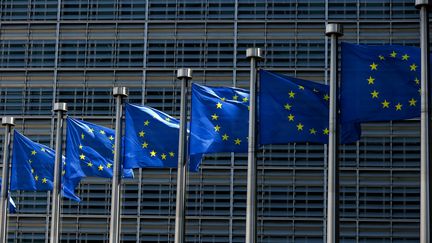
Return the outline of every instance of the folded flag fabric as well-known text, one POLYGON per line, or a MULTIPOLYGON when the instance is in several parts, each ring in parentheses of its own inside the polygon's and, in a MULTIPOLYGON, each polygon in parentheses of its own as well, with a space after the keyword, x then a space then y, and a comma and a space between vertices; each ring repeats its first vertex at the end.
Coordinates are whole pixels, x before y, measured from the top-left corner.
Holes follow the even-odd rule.
MULTIPOLYGON (((167 114, 147 106, 141 106, 130 104, 126 104, 125 113, 126 113, 125 138, 125 149, 124 168, 176 168, 178 164, 178 158, 177 154, 178 150, 179 134, 179 120, 167 114)), ((190 156, 189 161, 189 171, 198 171, 201 160, 202 154, 190 156)))
MULTIPOLYGON (((55 151, 47 146, 34 142, 15 130, 14 135, 13 148, 10 189, 12 191, 18 190, 37 191, 51 191, 53 188, 54 168, 55 160, 55 151)), ((80 200, 66 184, 62 182, 62 192, 63 196, 72 200, 80 202, 80 200)), ((63 167, 65 162, 63 158, 63 167)), ((62 173, 64 175, 64 169, 62 173)))
POLYGON ((190 151, 191 154, 199 154, 225 152, 247 152, 248 140, 249 101, 249 91, 237 88, 221 87, 211 87, 194 84, 192 86, 191 124, 190 151))
MULTIPOLYGON (((76 188, 82 177, 92 176, 97 177, 112 178, 113 172, 114 146, 115 131, 111 129, 88 122, 68 117, 67 122, 66 156, 65 177, 66 182, 76 188)), ((123 169, 123 177, 128 178, 133 178, 133 171, 129 169, 123 169)))
MULTIPOLYGON (((9 196, 9 213, 16 213, 16 205, 13 199, 9 196)), ((1 189, 2 182, 2 178, 0 178, 0 187, 1 189)))

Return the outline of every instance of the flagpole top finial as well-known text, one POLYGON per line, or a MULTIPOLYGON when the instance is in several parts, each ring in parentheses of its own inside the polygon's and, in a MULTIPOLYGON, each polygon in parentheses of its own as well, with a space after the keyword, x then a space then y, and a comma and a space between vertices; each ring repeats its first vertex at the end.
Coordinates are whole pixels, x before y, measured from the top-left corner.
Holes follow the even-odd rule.
POLYGON ((113 95, 114 97, 119 96, 127 97, 128 95, 128 91, 127 87, 119 86, 121 87, 114 87, 113 90, 113 95))
POLYGON ((261 48, 248 48, 246 51, 246 56, 248 59, 253 58, 260 60, 263 59, 263 53, 261 48))
POLYGON ((339 37, 339 36, 343 36, 343 34, 342 25, 340 24, 334 23, 330 23, 326 25, 326 30, 325 32, 326 36, 330 36, 335 35, 339 37))
POLYGON ((415 0, 415 7, 419 9, 424 6, 429 7, 427 8, 431 8, 432 6, 432 0, 415 0))
POLYGON ((16 125, 14 123, 14 117, 8 116, 6 117, 2 117, 2 124, 3 126, 7 126, 8 125, 12 126, 16 125))
POLYGON ((67 110, 67 103, 59 102, 60 103, 55 103, 53 109, 55 111, 61 111, 66 112, 67 110))
POLYGON ((188 79, 186 80, 192 79, 192 69, 188 68, 179 68, 181 69, 177 69, 177 79, 188 79))

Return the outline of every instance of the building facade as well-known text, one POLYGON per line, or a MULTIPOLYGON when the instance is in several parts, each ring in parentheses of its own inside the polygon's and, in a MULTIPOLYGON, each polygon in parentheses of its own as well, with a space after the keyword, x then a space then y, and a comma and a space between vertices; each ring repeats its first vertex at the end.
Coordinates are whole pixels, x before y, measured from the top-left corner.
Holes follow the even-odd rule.
MULTIPOLYGON (((419 15, 412 0, 38 0, 0 0, 0 115, 16 116, 17 129, 35 141, 53 146, 55 126, 52 104, 58 101, 68 103, 68 115, 110 127, 114 126, 114 101, 111 88, 117 85, 127 86, 130 91, 128 102, 148 105, 177 117, 180 109, 180 86, 175 77, 177 68, 188 67, 194 70, 193 81, 204 85, 248 87, 249 69, 245 54, 247 47, 261 47, 266 55, 259 67, 323 83, 328 80, 329 42, 324 34, 326 22, 340 22, 344 28, 344 35, 340 40, 353 43, 419 45, 419 15)), ((341 157, 340 194, 341 238, 343 242, 417 242, 419 238, 419 187, 420 137, 418 120, 365 124, 360 142, 342 146, 341 157)), ((292 143, 287 145, 267 146, 258 151, 258 242, 324 242, 326 227, 326 157, 323 144, 292 143)), ((187 242, 244 242, 245 227, 247 154, 226 154, 206 156, 199 173, 189 173, 186 220, 187 242)), ((176 169, 139 169, 132 180, 125 180, 122 195, 122 239, 126 242, 174 242, 176 169)), ((80 204, 63 199, 61 239, 66 242, 95 242, 109 239, 110 179, 86 178, 79 187, 80 204)), ((9 216, 9 239, 15 241, 38 242, 47 241, 49 234, 50 193, 27 191, 11 192, 20 212, 9 216)))

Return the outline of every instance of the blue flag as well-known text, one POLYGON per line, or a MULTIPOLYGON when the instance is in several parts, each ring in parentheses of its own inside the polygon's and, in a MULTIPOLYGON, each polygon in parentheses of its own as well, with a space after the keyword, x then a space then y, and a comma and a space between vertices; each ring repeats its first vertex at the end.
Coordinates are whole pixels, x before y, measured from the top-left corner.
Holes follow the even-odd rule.
POLYGON ((305 142, 328 143, 329 126, 329 87, 325 85, 290 77, 268 71, 260 70, 259 113, 259 132, 260 144, 282 144, 292 142, 305 142))
POLYGON ((342 123, 355 123, 373 121, 381 121, 398 120, 420 117, 420 49, 415 47, 393 45, 373 46, 342 43, 342 64, 341 68, 342 72, 340 98, 342 123))
MULTIPOLYGON (((179 137, 179 120, 155 109, 145 106, 126 104, 125 147, 125 151, 124 168, 176 168, 178 164, 178 156, 177 156, 179 137)), ((197 171, 201 160, 202 155, 195 155, 190 157, 189 168, 190 171, 197 171)))
MULTIPOLYGON (((114 144, 115 130, 87 122, 71 118, 67 118, 66 160, 65 181, 75 189, 82 177, 93 176, 98 177, 111 178, 113 174, 114 144)), ((133 171, 124 169, 122 175, 126 178, 133 178, 133 171)))
MULTIPOLYGON (((16 206, 14 201, 9 195, 9 213, 16 213, 16 206)), ((2 178, 0 178, 0 187, 1 189, 2 182, 2 178)))
MULTIPOLYGON (((39 191, 51 191, 53 188, 54 166, 55 162, 55 151, 44 145, 32 141, 15 130, 14 133, 13 150, 10 189, 12 191, 18 190, 39 191)), ((75 201, 81 201, 78 197, 73 194, 73 190, 64 183, 62 185, 63 191, 62 189, 63 196, 75 201)), ((63 159, 63 164, 65 163, 63 159)))
POLYGON ((224 152, 247 152, 247 145, 249 110, 249 92, 243 89, 223 87, 209 87, 193 84, 192 89, 191 133, 190 144, 190 154, 198 154, 224 152))

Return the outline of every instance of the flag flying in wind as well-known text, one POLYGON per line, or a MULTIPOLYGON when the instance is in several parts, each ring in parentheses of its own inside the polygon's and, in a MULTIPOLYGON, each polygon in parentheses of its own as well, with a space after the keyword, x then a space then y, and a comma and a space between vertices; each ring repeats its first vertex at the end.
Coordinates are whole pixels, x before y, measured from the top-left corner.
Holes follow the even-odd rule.
MULTIPOLYGON (((65 180, 68 186, 76 187, 83 177, 92 176, 98 177, 111 178, 113 174, 114 144, 115 130, 111 129, 84 121, 71 118, 67 118, 67 132, 66 153, 65 180)), ((133 178, 133 171, 129 169, 124 169, 122 175, 126 178, 133 178)))
MULTIPOLYGON (((124 168, 176 168, 178 164, 178 158, 177 154, 178 150, 179 134, 179 120, 162 112, 147 106, 141 106, 130 104, 126 104, 125 146, 125 151, 124 168)), ((189 171, 197 171, 201 160, 202 154, 190 156, 189 171)))
MULTIPOLYGON (((13 150, 10 189, 12 191, 18 190, 39 191, 51 191, 53 188, 54 168, 55 160, 55 151, 47 146, 34 142, 29 139, 15 130, 14 133, 13 150)), ((74 195, 72 187, 71 189, 65 184, 63 184, 62 189, 63 196, 75 201, 81 201, 78 197, 74 195)), ((63 166, 65 162, 63 158, 63 166)))
POLYGON ((249 91, 237 88, 221 87, 209 87, 196 84, 192 84, 191 136, 190 139, 190 154, 197 154, 227 152, 247 152, 248 138, 249 100, 249 91))
MULTIPOLYGON (((9 195, 9 208, 8 206, 9 210, 9 213, 16 213, 16 206, 14 201, 9 195)), ((2 178, 0 178, 0 187, 1 189, 2 182, 2 178)))
POLYGON ((413 118, 420 116, 420 68, 420 49, 415 47, 392 45, 373 46, 365 45, 357 45, 346 43, 342 43, 342 49, 341 72, 342 70, 340 99, 341 107, 341 117, 342 123, 397 120, 413 118))
MULTIPOLYGON (((260 79, 259 104, 259 138, 261 145, 272 144, 282 144, 292 142, 304 142, 327 143, 329 132, 329 86, 295 78, 268 71, 261 70, 259 75, 260 79)), ((345 126, 341 135, 341 143, 346 143, 354 141, 359 138, 359 131, 356 125, 345 126)))

